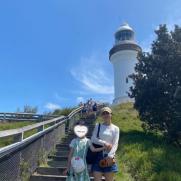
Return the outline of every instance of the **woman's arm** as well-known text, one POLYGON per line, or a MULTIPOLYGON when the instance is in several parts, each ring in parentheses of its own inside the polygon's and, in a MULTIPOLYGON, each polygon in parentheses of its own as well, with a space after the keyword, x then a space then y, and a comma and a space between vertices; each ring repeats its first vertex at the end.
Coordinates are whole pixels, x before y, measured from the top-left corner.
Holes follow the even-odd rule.
POLYGON ((94 143, 98 143, 103 146, 104 146, 106 142, 105 141, 98 138, 97 139, 98 125, 97 123, 94 129, 92 134, 91 141, 94 143))
POLYGON ((112 147, 109 153, 108 152, 108 157, 114 158, 113 157, 115 156, 115 152, 117 151, 119 139, 119 129, 118 126, 115 130, 114 134, 113 137, 114 135, 112 147))
POLYGON ((92 144, 91 142, 90 144, 90 148, 92 152, 99 152, 104 150, 105 148, 105 146, 104 146, 100 148, 95 148, 92 144))

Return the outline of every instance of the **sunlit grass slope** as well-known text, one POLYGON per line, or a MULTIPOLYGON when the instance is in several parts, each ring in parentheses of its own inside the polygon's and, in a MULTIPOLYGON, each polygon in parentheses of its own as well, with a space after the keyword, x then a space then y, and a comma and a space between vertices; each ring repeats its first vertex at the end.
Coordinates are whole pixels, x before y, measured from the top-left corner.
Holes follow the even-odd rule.
POLYGON ((133 181, 131 180, 140 181, 181 181, 181 149, 168 144, 164 138, 161 134, 149 133, 144 132, 141 126, 141 122, 138 117, 138 114, 134 108, 132 104, 128 103, 129 104, 124 104, 113 107, 113 123, 120 127, 120 136, 119 147, 117 153, 117 158, 119 165, 119 172, 116 177, 116 181, 133 181))

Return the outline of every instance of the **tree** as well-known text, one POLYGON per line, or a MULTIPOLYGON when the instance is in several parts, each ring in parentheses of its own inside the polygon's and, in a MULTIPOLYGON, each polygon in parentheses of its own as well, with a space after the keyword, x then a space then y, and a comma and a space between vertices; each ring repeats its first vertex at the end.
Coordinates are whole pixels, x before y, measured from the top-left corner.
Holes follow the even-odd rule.
POLYGON ((61 109, 56 109, 53 113, 53 115, 62 115, 67 116, 72 112, 74 108, 67 108, 69 107, 61 109))
POLYGON ((178 106, 176 106, 176 100, 174 96, 176 90, 181 84, 181 28, 176 25, 174 31, 169 32, 166 25, 160 25, 158 30, 155 31, 157 37, 155 41, 153 41, 150 53, 140 52, 138 56, 138 62, 135 68, 135 73, 129 76, 133 79, 134 85, 130 89, 129 96, 135 99, 134 107, 138 110, 140 118, 145 123, 147 130, 160 130, 165 132, 170 138, 175 140, 178 139, 177 133, 181 131, 176 125, 179 125, 180 119, 176 119, 176 109, 178 109, 178 106))
POLYGON ((27 113, 35 113, 36 114, 38 110, 38 108, 36 107, 31 106, 27 105, 24 106, 24 111, 22 112, 27 113))
POLYGON ((181 87, 179 86, 178 86, 175 92, 174 97, 175 104, 174 105, 174 121, 175 121, 173 126, 171 134, 172 134, 172 138, 173 137, 179 138, 177 140, 179 141, 180 138, 181 141, 181 87))

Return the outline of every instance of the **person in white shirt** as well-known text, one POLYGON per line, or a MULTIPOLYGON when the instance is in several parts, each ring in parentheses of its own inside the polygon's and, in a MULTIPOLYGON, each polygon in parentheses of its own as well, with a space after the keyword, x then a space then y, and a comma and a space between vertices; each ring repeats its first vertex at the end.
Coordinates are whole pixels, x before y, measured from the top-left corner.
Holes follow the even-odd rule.
POLYGON ((119 129, 116 125, 112 124, 112 111, 109 107, 105 107, 101 109, 101 114, 103 121, 104 122, 100 124, 99 137, 97 137, 98 130, 99 124, 96 124, 91 139, 92 143, 104 146, 106 149, 105 151, 99 152, 95 163, 92 164, 92 171, 94 176, 94 180, 97 181, 101 181, 103 175, 105 176, 105 180, 108 181, 113 181, 114 177, 114 173, 118 172, 118 168, 116 163, 113 163, 113 158, 115 157, 116 151, 118 147, 119 137, 119 129), (105 159, 108 166, 104 167, 100 166, 100 160, 102 160, 105 159))

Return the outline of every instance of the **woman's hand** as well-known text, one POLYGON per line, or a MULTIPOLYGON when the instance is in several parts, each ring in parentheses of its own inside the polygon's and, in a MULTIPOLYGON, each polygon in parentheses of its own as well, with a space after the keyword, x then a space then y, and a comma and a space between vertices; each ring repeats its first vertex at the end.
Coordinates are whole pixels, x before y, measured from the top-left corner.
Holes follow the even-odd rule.
POLYGON ((110 157, 107 157, 106 160, 108 165, 110 166, 115 163, 115 159, 110 157))
POLYGON ((112 165, 116 163, 115 159, 110 157, 107 157, 105 158, 101 160, 100 159, 99 166, 103 168, 112 166, 112 165))

